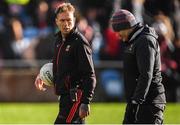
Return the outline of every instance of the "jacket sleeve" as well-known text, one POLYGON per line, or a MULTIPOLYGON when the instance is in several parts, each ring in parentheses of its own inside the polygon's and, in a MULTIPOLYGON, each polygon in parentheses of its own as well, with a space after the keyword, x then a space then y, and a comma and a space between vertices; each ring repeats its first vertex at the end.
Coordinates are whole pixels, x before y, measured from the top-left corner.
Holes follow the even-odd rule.
POLYGON ((78 50, 78 69, 82 79, 83 84, 82 82, 82 86, 83 92, 82 100, 81 102, 85 104, 89 104, 92 99, 94 94, 94 90, 96 85, 96 80, 94 67, 92 57, 92 51, 89 45, 86 44, 81 41, 82 42, 79 42, 78 48, 77 52, 78 50))
POLYGON ((140 38, 138 44, 137 42, 136 55, 136 59, 139 72, 139 76, 137 80, 137 85, 134 94, 132 98, 133 101, 134 99, 137 103, 142 104, 145 100, 147 93, 148 93, 151 82, 153 76, 153 72, 155 60, 156 49, 155 48, 153 42, 156 42, 154 38, 150 37, 142 37, 144 38, 140 38))

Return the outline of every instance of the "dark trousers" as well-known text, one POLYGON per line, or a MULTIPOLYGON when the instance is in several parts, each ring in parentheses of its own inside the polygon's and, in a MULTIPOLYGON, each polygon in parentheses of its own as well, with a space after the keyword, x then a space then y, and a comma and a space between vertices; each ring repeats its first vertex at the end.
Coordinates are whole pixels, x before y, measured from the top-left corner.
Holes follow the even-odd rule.
POLYGON ((70 95, 71 94, 63 95, 60 97, 59 109, 59 112, 57 117, 54 123, 55 124, 84 124, 85 121, 79 117, 79 112, 80 100, 82 95, 82 91, 78 90, 77 96, 78 100, 76 102, 72 102, 70 95))
POLYGON ((123 124, 163 124, 163 113, 165 106, 165 104, 161 104, 145 105, 131 104, 127 104, 124 118, 123 124))

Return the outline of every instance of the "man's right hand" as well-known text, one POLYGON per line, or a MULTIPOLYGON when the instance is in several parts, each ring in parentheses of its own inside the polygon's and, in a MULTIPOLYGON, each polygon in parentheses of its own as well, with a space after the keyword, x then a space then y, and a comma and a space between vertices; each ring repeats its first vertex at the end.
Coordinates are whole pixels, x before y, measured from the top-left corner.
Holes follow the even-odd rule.
POLYGON ((36 87, 38 90, 45 91, 47 89, 44 87, 44 83, 40 78, 39 73, 36 78, 35 83, 34 83, 36 87))
POLYGON ((82 119, 88 116, 90 112, 90 105, 88 104, 84 104, 82 103, 79 108, 79 115, 81 119, 82 117, 82 119))

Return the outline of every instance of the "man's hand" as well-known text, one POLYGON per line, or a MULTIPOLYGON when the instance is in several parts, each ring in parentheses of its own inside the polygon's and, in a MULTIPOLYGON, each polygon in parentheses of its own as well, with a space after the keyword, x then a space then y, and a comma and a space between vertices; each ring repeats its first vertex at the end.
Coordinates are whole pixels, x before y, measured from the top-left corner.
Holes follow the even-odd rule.
POLYGON ((35 83, 36 88, 42 91, 45 91, 46 89, 44 86, 44 82, 40 79, 39 74, 37 75, 34 85, 35 83))
POLYGON ((133 100, 130 102, 133 104, 138 104, 137 101, 133 100))
POLYGON ((80 118, 84 118, 88 116, 90 112, 90 105, 88 104, 81 104, 79 108, 79 114, 80 118))

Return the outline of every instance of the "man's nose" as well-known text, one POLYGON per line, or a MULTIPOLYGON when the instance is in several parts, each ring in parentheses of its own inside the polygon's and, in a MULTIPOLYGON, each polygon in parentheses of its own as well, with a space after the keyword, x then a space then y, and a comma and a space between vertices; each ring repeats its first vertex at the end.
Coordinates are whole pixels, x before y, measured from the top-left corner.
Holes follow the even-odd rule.
POLYGON ((64 21, 64 25, 67 26, 68 24, 68 22, 66 21, 64 21))

